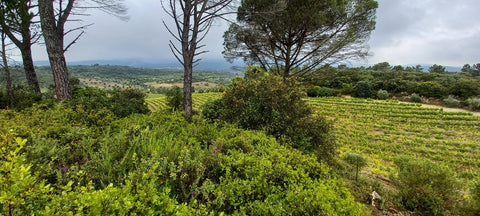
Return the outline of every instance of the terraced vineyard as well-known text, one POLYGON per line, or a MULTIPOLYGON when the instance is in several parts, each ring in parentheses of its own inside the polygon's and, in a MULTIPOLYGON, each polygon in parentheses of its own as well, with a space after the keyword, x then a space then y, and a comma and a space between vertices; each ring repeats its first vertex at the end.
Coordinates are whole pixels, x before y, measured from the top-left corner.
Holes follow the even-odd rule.
MULTIPOLYGON (((403 154, 415 156, 445 163, 456 169, 461 177, 470 178, 480 165, 480 117, 475 117, 472 113, 464 112, 447 112, 437 108, 422 108, 419 104, 405 103, 391 100, 381 101, 369 99, 345 98, 329 97, 331 98, 309 98, 305 100, 315 109, 317 115, 325 116, 334 122, 336 135, 341 153, 348 152, 362 153, 369 157, 370 171, 375 174, 387 175, 393 166, 391 161, 395 156, 403 154)), ((220 93, 193 94, 194 109, 198 109, 206 101, 222 97, 220 93)), ((147 99, 149 108, 155 110, 165 107, 165 97, 147 99)))
POLYGON ((441 109, 431 108, 422 108, 419 104, 403 103, 391 100, 381 101, 369 99, 343 98, 311 98, 306 101, 314 107, 318 115, 323 115, 335 122, 336 134, 341 152, 355 152, 367 155, 371 164, 370 169, 375 174, 387 174, 392 167, 391 162, 394 157, 401 154, 412 155, 446 163, 457 170, 461 177, 471 177, 480 165, 480 119, 467 112, 445 112, 441 109))
MULTIPOLYGON (((199 109, 201 105, 210 100, 213 100, 221 98, 222 93, 193 93, 192 96, 193 107, 194 111, 199 109)), ((160 109, 166 108, 166 97, 164 96, 159 96, 161 97, 151 98, 147 98, 146 101, 148 108, 153 111, 160 109)))

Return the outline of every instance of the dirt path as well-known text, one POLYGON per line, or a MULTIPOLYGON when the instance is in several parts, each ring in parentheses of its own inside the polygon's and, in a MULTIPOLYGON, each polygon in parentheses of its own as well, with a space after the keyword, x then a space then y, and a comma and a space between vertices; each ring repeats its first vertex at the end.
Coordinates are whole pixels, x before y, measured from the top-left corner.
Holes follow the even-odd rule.
POLYGON ((421 108, 422 107, 429 108, 439 108, 437 109, 443 108, 443 111, 450 112, 464 112, 473 113, 473 116, 479 116, 480 118, 480 112, 473 112, 465 109, 455 108, 451 108, 435 105, 426 104, 422 104, 421 108))

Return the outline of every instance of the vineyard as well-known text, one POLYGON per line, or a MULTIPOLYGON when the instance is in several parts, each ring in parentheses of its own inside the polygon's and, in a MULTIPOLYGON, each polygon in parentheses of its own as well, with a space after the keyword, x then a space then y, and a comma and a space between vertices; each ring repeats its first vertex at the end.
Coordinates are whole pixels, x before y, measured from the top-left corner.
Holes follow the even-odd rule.
MULTIPOLYGON (((370 99, 346 98, 331 97, 327 98, 309 98, 305 100, 313 107, 317 115, 325 116, 330 120, 334 122, 336 135, 340 153, 350 152, 363 154, 368 157, 370 170, 374 174, 388 175, 392 168, 392 159, 396 156, 404 154, 428 159, 439 162, 445 163, 457 170, 461 177, 468 178, 472 177, 480 165, 480 118, 468 112, 447 112, 440 108, 423 108, 420 104, 404 103, 394 100, 388 100, 382 101, 370 99)), ((216 93, 193 94, 193 101, 194 109, 198 109, 206 101, 220 98, 222 94, 216 93)), ((165 107, 165 97, 147 99, 148 107, 152 110, 160 109, 165 107)))

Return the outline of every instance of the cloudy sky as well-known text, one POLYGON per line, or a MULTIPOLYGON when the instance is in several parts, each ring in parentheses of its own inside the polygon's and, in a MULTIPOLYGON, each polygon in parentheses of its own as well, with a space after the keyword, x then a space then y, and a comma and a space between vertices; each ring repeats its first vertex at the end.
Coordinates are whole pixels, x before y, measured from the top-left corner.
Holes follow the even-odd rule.
MULTIPOLYGON (((377 26, 370 39, 370 51, 372 55, 365 64, 373 64, 386 61, 392 65, 429 64, 439 64, 447 66, 461 66, 467 63, 480 63, 480 15, 478 11, 480 0, 378 0, 379 6, 377 13, 377 26)), ((88 28, 86 34, 67 52, 67 61, 126 59, 160 59, 173 58, 168 48, 168 42, 171 38, 165 29, 161 21, 165 16, 160 4, 160 0, 125 0, 126 4, 129 9, 130 20, 126 22, 100 12, 92 12, 91 16, 85 18, 84 24, 94 23, 94 25, 88 28)), ((218 22, 205 40, 209 52, 202 58, 217 59, 223 58, 221 54, 223 41, 222 36, 227 24, 218 22)), ((46 60, 45 48, 37 45, 34 49, 34 60, 46 60)))

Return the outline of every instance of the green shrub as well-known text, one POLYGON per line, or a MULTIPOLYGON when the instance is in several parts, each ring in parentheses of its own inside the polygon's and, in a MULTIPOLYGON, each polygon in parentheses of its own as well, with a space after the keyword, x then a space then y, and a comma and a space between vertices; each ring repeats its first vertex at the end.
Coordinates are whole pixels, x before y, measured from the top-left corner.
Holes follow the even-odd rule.
POLYGON ((470 191, 471 194, 473 199, 473 209, 472 209, 478 216, 480 213, 480 178, 477 178, 476 182, 475 180, 472 187, 470 191))
POLYGON ((310 86, 307 90, 307 95, 310 97, 330 97, 335 95, 335 91, 333 89, 325 87, 315 86, 310 86))
POLYGON ((349 83, 342 83, 342 94, 351 95, 353 95, 355 93, 355 89, 353 85, 349 83))
POLYGON ((470 109, 474 111, 479 111, 480 109, 480 98, 469 98, 467 101, 468 104, 470 109))
POLYGON ((30 164, 26 163, 25 156, 21 153, 27 141, 20 138, 15 138, 10 134, 5 134, 0 131, 0 208, 0 215, 34 215, 48 203, 49 199, 49 193, 53 190, 50 186, 45 184, 44 180, 39 179, 37 175, 32 172, 30 164))
POLYGON ((460 104, 460 101, 451 96, 447 97, 449 98, 444 99, 444 101, 447 107, 456 108, 458 108, 460 104))
POLYGON ((415 93, 413 93, 410 97, 410 101, 416 103, 422 103, 422 97, 415 93))
POLYGON ((448 211, 454 209, 459 193, 459 184, 456 179, 454 172, 446 166, 427 160, 422 161, 412 157, 404 156, 400 156, 395 159, 395 163, 397 170, 397 174, 393 178, 397 189, 400 204, 407 209, 422 215, 444 215, 448 211))
POLYGON ((462 79, 456 83, 449 89, 449 93, 464 99, 475 96, 480 95, 480 82, 477 80, 472 80, 462 79))
POLYGON ((225 106, 222 99, 216 99, 218 100, 208 101, 202 105, 202 116, 206 119, 211 122, 213 122, 217 119, 221 119, 222 117, 222 113, 225 106))
MULTIPOLYGON (((297 148, 318 153, 326 157, 321 159, 330 160, 335 153, 335 144, 329 133, 331 126, 328 122, 320 117, 313 117, 311 108, 301 99, 304 95, 297 87, 300 85, 293 79, 283 79, 282 77, 267 73, 256 67, 251 67, 245 73, 245 78, 233 82, 223 96, 223 108, 219 116, 225 121, 229 123, 235 124, 245 129, 264 130, 268 134, 272 135, 288 143, 292 143, 297 148)), ((208 113, 214 113, 218 111, 208 113)))
POLYGON ((174 86, 173 88, 166 92, 167 99, 167 106, 174 111, 177 110, 183 110, 183 92, 181 88, 177 86, 174 86))
POLYGON ((111 95, 109 99, 113 105, 112 110, 116 117, 122 118, 135 113, 146 114, 150 112, 145 102, 146 94, 137 89, 127 88, 129 89, 116 89, 109 93, 111 95))
POLYGON ((377 94, 377 98, 383 100, 385 100, 389 98, 389 93, 385 90, 380 90, 382 89, 378 90, 377 94))
POLYGON ((356 92, 355 96, 357 97, 366 98, 371 98, 372 96, 372 90, 371 83, 367 81, 361 81, 357 83, 355 87, 356 92))
POLYGON ((443 97, 446 93, 446 88, 442 85, 439 83, 435 81, 426 81, 428 82, 424 82, 418 83, 416 91, 422 96, 427 97, 432 97, 439 98, 443 97))

